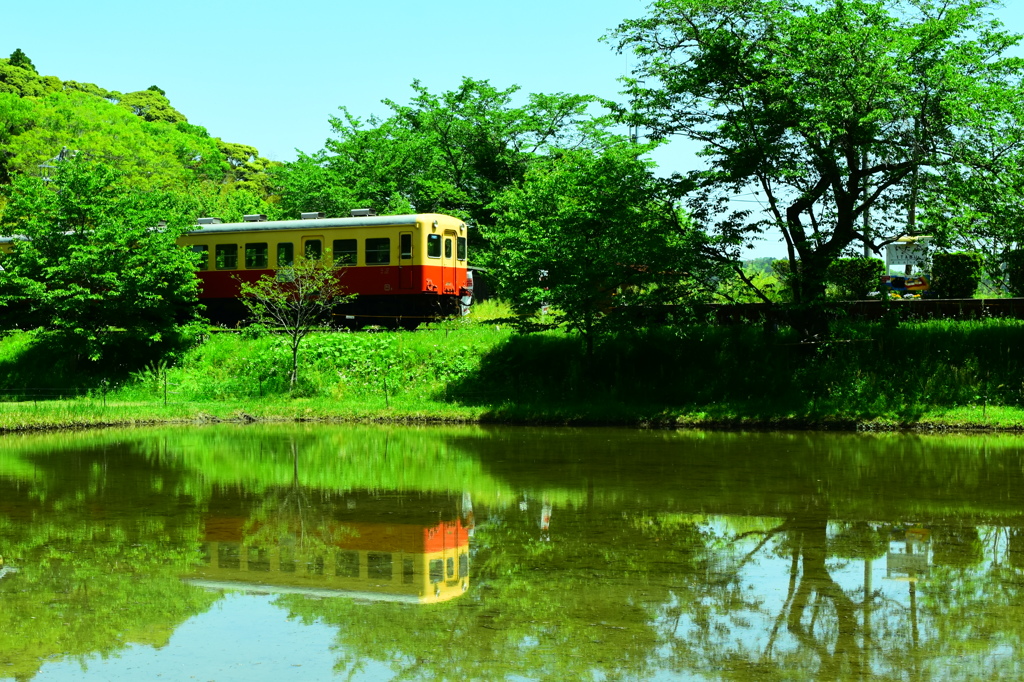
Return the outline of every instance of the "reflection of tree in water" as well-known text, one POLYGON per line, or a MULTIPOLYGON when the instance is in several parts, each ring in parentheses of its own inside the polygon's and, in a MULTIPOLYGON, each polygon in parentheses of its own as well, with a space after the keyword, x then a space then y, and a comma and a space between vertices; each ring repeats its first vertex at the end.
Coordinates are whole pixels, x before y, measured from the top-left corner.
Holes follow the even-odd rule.
POLYGON ((278 601, 309 622, 318 620, 339 625, 339 671, 356 671, 365 659, 387 662, 400 679, 500 679, 509 674, 538 679, 647 678, 652 653, 660 644, 658 629, 650 616, 650 608, 671 598, 673 587, 687 584, 695 573, 703 573, 705 538, 693 522, 679 519, 660 519, 641 513, 605 517, 609 510, 590 508, 553 510, 547 530, 542 499, 520 510, 518 504, 491 514, 476 528, 472 542, 473 588, 457 601, 431 605, 359 604, 344 600, 311 601, 287 595, 278 601))
POLYGON ((243 550, 249 552, 250 564, 267 561, 267 555, 272 548, 277 548, 282 565, 305 565, 307 570, 314 573, 323 571, 324 558, 347 537, 354 535, 352 528, 337 523, 333 517, 338 498, 329 491, 309 488, 300 484, 300 455, 297 443, 293 439, 290 444, 293 467, 291 486, 268 489, 252 508, 242 528, 243 550))
POLYGON ((191 503, 169 491, 177 489, 180 472, 148 466, 139 452, 127 445, 69 451, 48 451, 31 459, 35 471, 31 479, 4 478, 0 482, 0 551, 9 567, 17 568, 0 579, 0 671, 17 679, 30 679, 46 659, 116 654, 131 642, 163 647, 178 624, 208 608, 219 597, 181 583, 180 576, 198 561, 199 517, 191 503))

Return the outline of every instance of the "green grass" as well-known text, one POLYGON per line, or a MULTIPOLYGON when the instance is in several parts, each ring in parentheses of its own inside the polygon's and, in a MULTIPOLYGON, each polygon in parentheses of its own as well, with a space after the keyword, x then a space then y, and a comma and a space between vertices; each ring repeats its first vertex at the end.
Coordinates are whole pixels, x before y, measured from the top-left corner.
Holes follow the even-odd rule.
POLYGON ((0 341, 0 385, 19 401, 0 403, 0 429, 10 429, 211 420, 297 420, 485 421, 533 424, 604 424, 738 428, 981 428, 1016 429, 1024 427, 1024 354, 1019 352, 1024 323, 1001 319, 878 324, 834 322, 830 342, 806 343, 792 330, 775 331, 752 325, 722 327, 703 325, 631 331, 603 338, 589 359, 579 338, 559 330, 520 336, 504 323, 510 311, 495 304, 468 319, 450 320, 413 332, 313 333, 302 348, 299 384, 293 388, 288 385, 289 354, 284 338, 259 331, 213 334, 171 363, 124 369, 121 378, 104 391, 95 379, 103 373, 75 374, 71 365, 46 357, 47 348, 30 333, 11 334, 0 341), (34 380, 42 387, 63 384, 80 387, 60 400, 31 400, 34 380))

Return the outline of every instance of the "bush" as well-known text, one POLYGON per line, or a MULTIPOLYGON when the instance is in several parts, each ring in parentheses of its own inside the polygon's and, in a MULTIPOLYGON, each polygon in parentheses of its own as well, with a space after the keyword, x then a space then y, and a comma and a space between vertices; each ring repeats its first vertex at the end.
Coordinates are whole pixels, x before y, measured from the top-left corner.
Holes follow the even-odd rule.
POLYGON ((1024 296, 1024 249, 1017 249, 1006 254, 1006 273, 1008 277, 1008 285, 1011 295, 1017 297, 1024 296))
POLYGON ((860 300, 866 298, 869 292, 877 290, 879 286, 879 277, 883 272, 885 263, 881 259, 857 257, 858 258, 840 258, 833 261, 828 268, 827 275, 828 282, 836 287, 838 298, 860 300))
POLYGON ((933 256, 932 263, 932 288, 940 298, 972 298, 981 281, 983 260, 981 254, 973 252, 956 252, 954 253, 938 253, 933 256))

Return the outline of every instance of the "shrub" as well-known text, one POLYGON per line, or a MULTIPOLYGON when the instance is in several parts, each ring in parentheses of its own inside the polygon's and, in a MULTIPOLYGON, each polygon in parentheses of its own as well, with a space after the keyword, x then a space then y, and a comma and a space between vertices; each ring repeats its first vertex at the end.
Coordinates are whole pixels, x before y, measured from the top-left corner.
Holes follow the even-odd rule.
POLYGON ((981 280, 983 260, 981 254, 973 252, 956 252, 954 253, 938 253, 933 256, 932 263, 932 288, 940 298, 972 298, 981 280))
POLYGON ((883 273, 884 263, 881 259, 857 257, 855 258, 839 258, 832 262, 828 269, 827 276, 829 283, 835 286, 839 298, 857 300, 866 298, 869 292, 877 290, 879 286, 879 276, 883 273))

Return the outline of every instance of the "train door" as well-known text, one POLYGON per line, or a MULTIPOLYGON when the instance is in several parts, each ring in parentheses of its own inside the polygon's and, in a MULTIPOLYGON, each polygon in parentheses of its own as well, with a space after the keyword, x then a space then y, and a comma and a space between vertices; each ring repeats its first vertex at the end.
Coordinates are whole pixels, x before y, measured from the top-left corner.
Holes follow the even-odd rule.
POLYGON ((399 289, 414 289, 414 284, 413 269, 412 265, 413 261, 413 232, 399 232, 399 289))
POLYGON ((311 260, 320 260, 323 255, 323 250, 324 240, 322 236, 305 236, 301 238, 302 246, 302 253, 305 258, 311 260))
POLYGON ((443 237, 442 266, 442 293, 447 294, 452 294, 456 293, 454 284, 456 280, 456 246, 457 236, 454 230, 445 230, 443 237))

